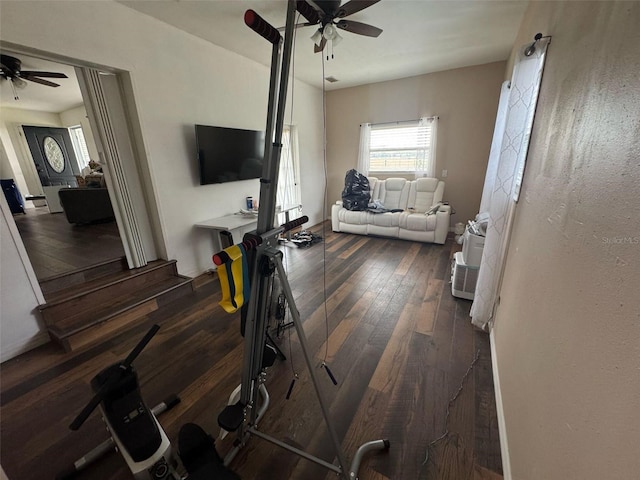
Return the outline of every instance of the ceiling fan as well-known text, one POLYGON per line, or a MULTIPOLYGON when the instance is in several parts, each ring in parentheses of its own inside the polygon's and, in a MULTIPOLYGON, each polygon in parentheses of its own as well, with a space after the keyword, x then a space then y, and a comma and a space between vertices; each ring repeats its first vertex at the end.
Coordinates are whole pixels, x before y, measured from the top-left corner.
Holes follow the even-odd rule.
MULTIPOLYGON (((7 55, 2 54, 0 60, 0 77, 11 82, 13 88, 25 88, 27 84, 25 80, 51 87, 57 87, 60 85, 43 78, 68 78, 66 74, 54 72, 21 70, 21 61, 17 58, 7 55)), ((14 96, 17 101, 18 98, 14 90, 14 96)))
POLYGON ((332 41, 334 46, 343 39, 338 33, 338 29, 365 36, 377 37, 382 33, 382 29, 360 22, 343 19, 377 3, 381 0, 351 0, 341 6, 341 0, 297 0, 295 9, 308 21, 302 26, 321 25, 311 38, 315 42, 314 53, 322 52, 328 40, 332 41))

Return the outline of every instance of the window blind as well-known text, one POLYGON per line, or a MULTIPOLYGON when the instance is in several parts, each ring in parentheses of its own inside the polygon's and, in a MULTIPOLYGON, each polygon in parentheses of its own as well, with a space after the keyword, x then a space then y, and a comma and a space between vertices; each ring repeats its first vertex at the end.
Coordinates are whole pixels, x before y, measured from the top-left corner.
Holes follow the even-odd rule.
POLYGON ((431 159, 430 150, 433 142, 432 133, 432 124, 428 122, 422 125, 417 121, 398 125, 372 125, 369 144, 370 158, 369 170, 373 172, 406 172, 425 171, 429 169, 427 163, 431 159))
POLYGON ((81 126, 75 126, 69 128, 70 134, 78 162, 80 171, 90 163, 90 157, 84 136, 83 131, 81 126))

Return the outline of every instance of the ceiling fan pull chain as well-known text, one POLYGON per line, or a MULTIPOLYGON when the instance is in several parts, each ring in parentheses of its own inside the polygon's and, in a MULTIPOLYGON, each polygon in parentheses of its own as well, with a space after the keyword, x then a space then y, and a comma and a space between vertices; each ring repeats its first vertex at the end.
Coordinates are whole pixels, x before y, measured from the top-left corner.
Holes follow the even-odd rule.
POLYGON ((14 97, 14 100, 19 100, 19 97, 16 91, 15 85, 14 85, 13 81, 10 81, 10 82, 14 97))

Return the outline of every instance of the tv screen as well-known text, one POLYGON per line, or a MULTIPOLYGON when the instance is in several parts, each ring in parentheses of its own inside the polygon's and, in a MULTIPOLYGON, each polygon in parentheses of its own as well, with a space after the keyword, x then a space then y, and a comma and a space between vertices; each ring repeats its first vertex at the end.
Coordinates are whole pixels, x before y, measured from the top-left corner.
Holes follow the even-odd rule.
POLYGON ((265 135, 265 131, 258 131, 212 126, 196 125, 196 138, 201 185, 219 183, 258 178, 262 173, 265 135))

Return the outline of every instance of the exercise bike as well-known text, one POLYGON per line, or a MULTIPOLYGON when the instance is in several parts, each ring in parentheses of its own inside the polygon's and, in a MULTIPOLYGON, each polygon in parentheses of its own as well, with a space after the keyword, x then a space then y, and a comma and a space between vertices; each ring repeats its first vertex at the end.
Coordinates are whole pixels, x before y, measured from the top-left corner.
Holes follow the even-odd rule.
POLYGON ((91 381, 94 396, 69 426, 70 430, 78 430, 98 405, 111 438, 74 463, 72 467, 57 475, 57 479, 71 479, 80 471, 115 447, 121 453, 135 480, 182 480, 187 478, 191 480, 239 480, 238 476, 225 467, 216 450, 214 439, 195 424, 186 424, 180 430, 178 443, 179 457, 174 454, 169 440, 155 416, 173 407, 181 401, 174 395, 154 409, 149 409, 142 398, 137 375, 132 363, 161 327, 154 325, 124 360, 116 363, 99 372, 91 381))

